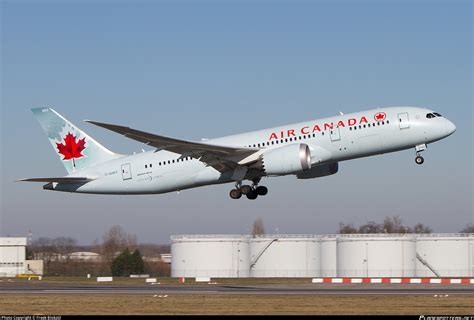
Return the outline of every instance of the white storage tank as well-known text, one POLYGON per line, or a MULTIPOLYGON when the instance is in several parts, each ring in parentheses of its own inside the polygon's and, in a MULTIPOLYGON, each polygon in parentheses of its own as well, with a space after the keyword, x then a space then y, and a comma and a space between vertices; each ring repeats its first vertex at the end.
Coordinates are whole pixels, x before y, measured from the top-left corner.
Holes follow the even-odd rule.
POLYGON ((223 278, 249 277, 249 235, 182 235, 180 236, 171 236, 171 273, 172 277, 200 277, 223 278))
POLYGON ((337 277, 337 237, 334 235, 326 235, 321 237, 321 277, 337 277))
POLYGON ((474 276, 474 234, 427 234, 417 236, 416 247, 417 254, 416 269, 416 276, 421 277, 470 277, 474 276))
POLYGON ((311 235, 265 235, 250 239, 250 273, 251 277, 317 277, 321 276, 320 245, 320 240, 319 236, 311 235))
POLYGON ((416 270, 416 240, 414 235, 376 234, 368 235, 339 235, 337 241, 337 277, 411 277, 415 276, 416 270))

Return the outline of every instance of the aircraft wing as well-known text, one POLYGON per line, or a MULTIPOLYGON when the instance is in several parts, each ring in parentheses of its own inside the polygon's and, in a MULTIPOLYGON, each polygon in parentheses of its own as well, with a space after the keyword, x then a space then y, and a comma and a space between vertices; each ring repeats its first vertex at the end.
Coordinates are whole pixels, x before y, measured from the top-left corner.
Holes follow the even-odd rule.
POLYGON ((70 183, 68 184, 84 183, 89 182, 95 180, 90 178, 82 177, 57 177, 55 178, 30 178, 17 180, 17 182, 41 182, 54 183, 52 182, 61 183, 70 183))
POLYGON ((229 169, 233 169, 239 164, 237 159, 243 159, 260 150, 259 148, 234 147, 210 144, 206 143, 189 141, 171 138, 141 131, 129 127, 86 120, 84 121, 110 130, 129 138, 157 148, 159 150, 164 150, 196 158, 210 166, 212 166, 221 172, 229 169))

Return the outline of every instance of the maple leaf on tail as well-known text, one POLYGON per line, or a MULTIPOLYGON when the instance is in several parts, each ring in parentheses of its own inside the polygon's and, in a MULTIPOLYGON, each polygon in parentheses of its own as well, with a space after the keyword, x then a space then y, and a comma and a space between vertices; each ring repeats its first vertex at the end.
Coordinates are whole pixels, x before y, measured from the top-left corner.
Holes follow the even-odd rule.
POLYGON ((64 143, 56 143, 59 153, 64 156, 63 160, 73 160, 73 166, 75 166, 74 158, 80 158, 84 156, 81 152, 85 149, 85 138, 79 139, 76 143, 76 136, 75 136, 69 132, 64 139, 64 143))

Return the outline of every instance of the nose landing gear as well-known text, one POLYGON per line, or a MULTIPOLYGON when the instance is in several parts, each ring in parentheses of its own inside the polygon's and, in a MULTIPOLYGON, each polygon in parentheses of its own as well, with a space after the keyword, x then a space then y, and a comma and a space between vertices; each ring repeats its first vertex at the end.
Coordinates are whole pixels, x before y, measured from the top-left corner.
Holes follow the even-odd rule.
POLYGON ((423 156, 417 155, 415 158, 416 165, 417 164, 423 164, 424 161, 425 163, 425 158, 421 157, 423 156))
POLYGON ((419 165, 423 164, 424 163, 424 159, 421 155, 417 155, 415 158, 415 162, 419 165))
POLYGON ((242 195, 245 195, 249 200, 253 200, 257 199, 258 196, 263 196, 267 194, 268 192, 268 188, 264 186, 258 186, 258 181, 259 183, 260 179, 256 180, 253 180, 252 186, 248 185, 242 185, 241 181, 236 182, 235 187, 235 189, 230 190, 230 197, 233 199, 238 199, 242 197, 242 195))
POLYGON ((418 145, 415 147, 416 151, 416 155, 415 160, 416 164, 420 165, 424 163, 424 158, 419 154, 423 151, 426 150, 427 147, 426 144, 421 144, 423 145, 418 145))

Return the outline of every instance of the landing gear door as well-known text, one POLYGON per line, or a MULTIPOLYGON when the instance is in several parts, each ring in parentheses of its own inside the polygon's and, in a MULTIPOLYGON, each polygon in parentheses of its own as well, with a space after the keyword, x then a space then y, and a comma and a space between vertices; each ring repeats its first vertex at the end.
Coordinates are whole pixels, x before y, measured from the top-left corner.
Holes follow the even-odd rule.
POLYGON ((132 179, 131 168, 130 162, 126 164, 122 164, 121 168, 122 170, 122 176, 123 180, 128 180, 132 179))
POLYGON ((399 125, 400 129, 406 129, 410 127, 409 118, 409 116, 407 112, 403 113, 399 113, 398 115, 399 125))
POLYGON ((337 127, 330 130, 330 135, 331 141, 339 141, 341 139, 340 135, 340 131, 339 127, 337 127))

